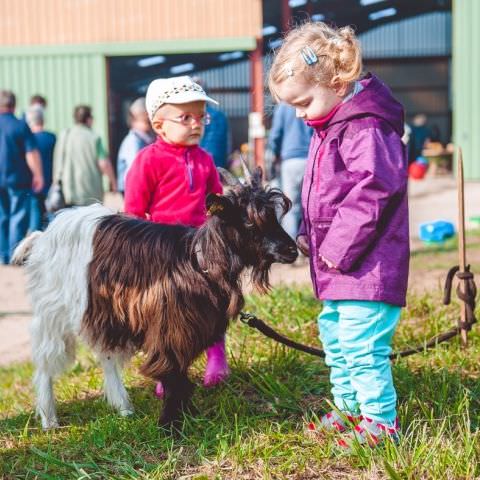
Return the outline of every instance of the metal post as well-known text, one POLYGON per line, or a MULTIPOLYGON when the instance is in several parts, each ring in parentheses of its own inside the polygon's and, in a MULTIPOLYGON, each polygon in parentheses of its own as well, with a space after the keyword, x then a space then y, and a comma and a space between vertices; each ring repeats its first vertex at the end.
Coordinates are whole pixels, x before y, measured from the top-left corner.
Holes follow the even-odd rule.
POLYGON ((311 17, 313 13, 313 4, 311 0, 307 0, 306 10, 308 15, 308 19, 311 20, 311 17))
POLYGON ((290 30, 292 21, 292 11, 290 6, 289 5, 289 0, 282 0, 282 8, 281 12, 282 16, 282 29, 283 33, 285 33, 290 30))
POLYGON ((264 103, 263 59, 263 38, 257 38, 257 44, 256 49, 252 52, 251 61, 251 111, 257 114, 256 117, 257 125, 255 125, 255 132, 253 136, 253 147, 255 164, 265 170, 264 159, 264 147, 265 141, 263 127, 264 103))
MULTIPOLYGON (((463 161, 462 151, 460 147, 457 148, 457 179, 458 201, 458 242, 459 264, 459 272, 465 272, 466 260, 465 226, 464 199, 464 184, 463 161)), ((461 331, 461 342, 463 347, 466 347, 468 342, 467 337, 468 331, 462 328, 461 331)), ((460 305, 461 311, 461 315, 460 319, 463 324, 466 320, 466 305, 462 300, 460 305)), ((463 294, 465 292, 464 283, 460 279, 460 288, 463 294)))

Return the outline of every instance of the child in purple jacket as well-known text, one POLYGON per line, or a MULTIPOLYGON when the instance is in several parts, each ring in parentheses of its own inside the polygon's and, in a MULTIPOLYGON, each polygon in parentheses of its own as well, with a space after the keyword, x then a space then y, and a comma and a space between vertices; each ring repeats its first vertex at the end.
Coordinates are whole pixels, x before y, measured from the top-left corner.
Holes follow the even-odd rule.
POLYGON ((323 309, 318 319, 320 338, 326 353, 326 363, 331 369, 332 392, 336 409, 322 416, 318 424, 309 423, 309 430, 335 430, 340 432, 339 446, 347 450, 358 444, 375 446, 387 438, 397 440, 399 432, 396 408, 396 397, 390 365, 391 342, 406 295, 409 259, 409 246, 407 192, 407 156, 401 140, 403 132, 403 109, 383 83, 370 73, 361 78, 362 64, 359 44, 349 27, 334 29, 323 23, 308 23, 289 33, 275 57, 269 76, 269 86, 274 97, 295 107, 297 112, 315 131, 311 144, 302 190, 303 221, 297 240, 299 248, 310 257, 311 275, 315 293, 323 302, 323 309))

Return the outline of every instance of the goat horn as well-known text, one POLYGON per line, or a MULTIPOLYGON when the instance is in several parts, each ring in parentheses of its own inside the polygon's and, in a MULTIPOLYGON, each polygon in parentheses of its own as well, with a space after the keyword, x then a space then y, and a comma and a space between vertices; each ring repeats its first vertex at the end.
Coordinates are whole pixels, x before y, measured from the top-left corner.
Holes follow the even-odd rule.
POLYGON ((252 183, 252 177, 251 172, 250 172, 245 158, 244 155, 240 155, 241 162, 244 175, 246 184, 249 185, 253 184, 252 183))
POLYGON ((240 183, 239 179, 227 170, 221 167, 217 167, 217 169, 223 182, 227 185, 230 186, 236 186, 240 184, 240 183))

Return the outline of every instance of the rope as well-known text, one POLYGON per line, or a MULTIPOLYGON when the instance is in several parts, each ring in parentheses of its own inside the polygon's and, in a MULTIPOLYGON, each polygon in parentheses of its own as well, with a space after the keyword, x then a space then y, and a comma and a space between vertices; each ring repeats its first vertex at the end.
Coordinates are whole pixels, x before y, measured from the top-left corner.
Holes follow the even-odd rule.
MULTIPOLYGON (((469 264, 464 272, 459 272, 459 266, 452 267, 449 271, 445 282, 443 303, 446 305, 450 304, 451 298, 451 292, 453 277, 456 275, 459 279, 459 284, 456 291, 458 298, 466 304, 466 318, 465 322, 458 321, 458 326, 443 333, 436 335, 427 342, 425 344, 398 352, 394 352, 389 356, 392 360, 409 356, 432 348, 450 339, 459 334, 461 330, 471 331, 473 324, 477 321, 475 317, 475 309, 477 289, 474 280, 473 273, 470 272, 470 266, 469 264), (464 286, 463 291, 460 287, 462 281, 464 286)), ((245 324, 256 329, 269 338, 289 347, 312 355, 324 358, 326 353, 321 349, 296 342, 281 334, 276 331, 259 318, 252 314, 244 312, 240 312, 240 320, 245 324)))

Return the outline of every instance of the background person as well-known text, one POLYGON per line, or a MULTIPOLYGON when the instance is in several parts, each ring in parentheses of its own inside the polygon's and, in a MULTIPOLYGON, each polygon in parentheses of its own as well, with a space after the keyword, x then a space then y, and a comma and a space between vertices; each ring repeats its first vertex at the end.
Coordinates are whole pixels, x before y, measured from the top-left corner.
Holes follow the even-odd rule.
POLYGON ((301 192, 310 142, 313 131, 304 121, 296 116, 295 108, 283 103, 275 106, 273 116, 272 125, 269 135, 268 145, 274 156, 274 163, 280 163, 280 172, 281 188, 285 194, 292 202, 292 209, 282 218, 282 226, 292 238, 296 239, 297 233, 302 217, 301 192))
POLYGON ((41 108, 45 111, 47 107, 47 101, 45 97, 39 94, 35 94, 30 98, 29 105, 30 107, 34 107, 37 106, 41 108))
POLYGON ((115 192, 117 188, 114 170, 99 136, 92 129, 93 118, 91 107, 84 105, 80 105, 74 108, 74 126, 61 132, 54 153, 54 180, 61 180, 64 195, 67 206, 82 206, 103 201, 104 192, 102 178, 102 174, 108 177, 111 191, 115 192))
POLYGON ((217 167, 228 168, 228 158, 230 150, 230 133, 227 116, 219 109, 207 104, 206 111, 210 117, 210 123, 205 126, 205 130, 200 145, 204 150, 211 154, 217 167))
POLYGON ((418 157, 422 155, 422 152, 425 145, 429 140, 431 135, 431 131, 427 124, 427 116, 424 114, 418 114, 413 117, 412 122, 410 127, 409 150, 409 163, 414 162, 418 157))
POLYGON ((15 247, 25 236, 29 227, 30 197, 31 191, 38 192, 42 190, 44 186, 41 161, 34 137, 28 125, 22 120, 17 119, 14 114, 16 103, 15 95, 10 91, 0 89, 0 261, 7 265, 15 247))
MULTIPOLYGON (((200 142, 200 147, 207 151, 213 158, 214 162, 217 167, 228 168, 228 157, 231 150, 231 133, 229 127, 227 116, 219 108, 207 103, 206 107, 206 111, 210 118, 209 123, 204 126, 204 130, 202 138, 200 142)), ((199 77, 194 77, 192 80, 206 90, 205 82, 199 77)))
POLYGON ((46 225, 47 221, 47 217, 45 205, 45 199, 52 182, 53 154, 56 141, 56 136, 52 133, 44 130, 44 110, 37 103, 27 109, 26 116, 26 120, 34 136, 41 159, 44 179, 44 187, 41 191, 32 193, 30 205, 30 216, 29 231, 42 230, 46 225))
POLYGON ((118 189, 123 195, 125 188, 125 177, 135 158, 141 149, 152 143, 155 139, 151 128, 145 104, 145 97, 139 97, 129 106, 129 123, 130 129, 120 146, 117 158, 117 175, 118 189))

